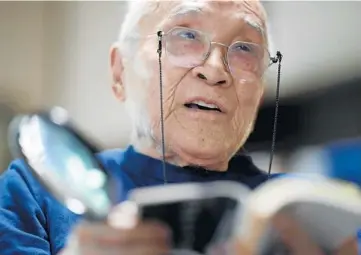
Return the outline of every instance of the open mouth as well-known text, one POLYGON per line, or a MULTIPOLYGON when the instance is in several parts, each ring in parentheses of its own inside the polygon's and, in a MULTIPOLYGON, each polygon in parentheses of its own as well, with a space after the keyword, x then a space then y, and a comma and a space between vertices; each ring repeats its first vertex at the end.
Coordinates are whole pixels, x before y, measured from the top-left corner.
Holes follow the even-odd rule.
POLYGON ((184 104, 184 106, 190 109, 195 109, 207 111, 211 111, 222 112, 220 108, 218 106, 214 104, 210 104, 200 101, 195 101, 193 102, 184 104))

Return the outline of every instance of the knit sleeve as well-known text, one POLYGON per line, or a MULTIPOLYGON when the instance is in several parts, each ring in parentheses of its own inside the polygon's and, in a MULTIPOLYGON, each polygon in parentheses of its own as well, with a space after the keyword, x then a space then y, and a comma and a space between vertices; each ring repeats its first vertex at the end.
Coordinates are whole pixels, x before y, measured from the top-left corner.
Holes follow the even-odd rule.
POLYGON ((0 177, 0 245, 1 255, 11 255, 20 254, 25 255, 29 254, 36 255, 51 255, 48 235, 46 229, 46 218, 38 203, 35 192, 32 188, 28 177, 30 173, 26 173, 24 165, 14 161, 5 172, 0 177))

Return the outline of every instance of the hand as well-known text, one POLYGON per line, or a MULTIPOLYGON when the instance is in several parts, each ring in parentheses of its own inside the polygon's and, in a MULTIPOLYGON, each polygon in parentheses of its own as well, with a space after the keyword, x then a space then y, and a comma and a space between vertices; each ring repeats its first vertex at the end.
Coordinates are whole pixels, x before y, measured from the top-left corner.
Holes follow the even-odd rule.
MULTIPOLYGON (((280 235, 281 240, 289 249, 292 255, 301 255, 305 254, 312 255, 324 255, 324 253, 310 238, 307 234, 298 223, 291 218, 285 215, 274 218, 273 224, 276 230, 280 235)), ((337 255, 357 255, 358 251, 357 238, 352 238, 346 242, 336 249, 332 254, 337 255)))
POLYGON ((65 249, 59 255, 144 255, 160 255, 167 254, 170 249, 169 244, 170 236, 167 229, 159 223, 153 222, 137 222, 135 213, 132 215, 118 207, 110 216, 108 223, 93 223, 85 222, 78 225, 74 230, 65 249))
MULTIPOLYGON (((298 223, 291 218, 286 215, 281 215, 274 218, 273 223, 274 228, 278 233, 282 243, 286 246, 288 250, 290 255, 325 255, 323 251, 312 240, 306 233, 298 223)), ((333 255, 358 255, 358 247, 356 238, 352 238, 346 242, 333 252, 333 255)), ((241 239, 241 241, 235 243, 236 249, 236 254, 243 255, 256 255, 248 251, 247 245, 243 244, 241 239)))

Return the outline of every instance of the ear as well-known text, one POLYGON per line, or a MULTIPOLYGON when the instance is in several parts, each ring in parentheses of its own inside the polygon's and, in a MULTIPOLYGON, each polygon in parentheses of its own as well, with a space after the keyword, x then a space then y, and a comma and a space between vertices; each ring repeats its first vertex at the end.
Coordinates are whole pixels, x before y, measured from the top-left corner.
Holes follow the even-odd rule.
POLYGON ((125 91, 123 79, 124 68, 123 61, 124 61, 120 53, 119 48, 117 44, 115 44, 111 47, 110 52, 110 62, 113 81, 112 88, 113 92, 117 99, 121 101, 125 101, 126 95, 125 96, 125 91))

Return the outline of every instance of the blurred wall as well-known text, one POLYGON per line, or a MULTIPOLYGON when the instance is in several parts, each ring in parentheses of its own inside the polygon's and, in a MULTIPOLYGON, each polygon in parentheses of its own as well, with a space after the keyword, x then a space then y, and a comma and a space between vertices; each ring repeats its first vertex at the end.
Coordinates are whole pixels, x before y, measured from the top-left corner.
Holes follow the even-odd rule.
POLYGON ((122 106, 114 98, 111 91, 111 78, 109 66, 109 50, 112 43, 116 40, 118 31, 122 20, 125 2, 46 2, 44 14, 44 35, 45 45, 44 49, 45 65, 44 85, 47 97, 46 104, 51 105, 57 104, 66 108, 82 130, 86 131, 104 147, 118 147, 127 145, 130 130, 129 119, 122 106))
MULTIPOLYGON (((353 79, 349 81, 337 84, 333 86, 314 92, 287 99, 281 99, 279 108, 277 134, 277 147, 284 151, 289 151, 297 148, 301 146, 317 145, 321 145, 335 140, 361 137, 361 120, 360 116, 361 104, 361 79, 353 79)), ((272 137, 272 133, 274 116, 274 103, 266 103, 260 110, 255 129, 246 145, 252 150, 262 150, 269 149, 272 137)))
POLYGON ((42 103, 43 93, 43 55, 44 39, 43 18, 44 4, 41 2, 0 2, 0 97, 0 102, 6 101, 23 108, 34 107, 42 103))
POLYGON ((0 2, 0 142, 0 169, 4 169, 11 157, 8 150, 7 135, 7 127, 9 122, 16 112, 25 111, 28 109, 39 107, 43 102, 43 55, 44 37, 43 20, 44 4, 40 2, 27 3, 21 2, 0 2))
MULTIPOLYGON (((111 44, 116 39, 120 24, 123 17, 124 2, 61 2, 0 2, 0 119, 0 137, 3 142, 0 146, 0 153, 7 150, 6 135, 7 125, 13 114, 20 112, 32 111, 36 109, 58 105, 65 107, 82 130, 88 133, 103 147, 121 147, 127 144, 130 130, 129 119, 123 108, 112 95, 108 55, 111 44)), ((8 154, 2 153, 0 160, 0 167, 4 168, 9 160, 8 154)))
POLYGON ((316 93, 309 94, 303 99, 304 114, 303 127, 302 132, 299 137, 299 144, 321 144, 340 139, 361 137, 361 79, 353 79, 349 81, 323 90, 316 93))
POLYGON ((123 16, 125 2, 0 2, 0 100, 7 100, 12 97, 11 105, 17 104, 18 111, 28 111, 42 107, 57 105, 65 107, 80 127, 91 135, 104 147, 117 147, 126 145, 130 129, 129 120, 122 106, 116 101, 111 92, 111 77, 109 67, 109 50, 111 45, 116 39, 123 16))
MULTIPOLYGON (((360 141, 361 135, 361 120, 360 116, 361 104, 361 79, 352 79, 347 82, 336 84, 334 86, 300 96, 286 99, 281 99, 280 103, 277 134, 276 153, 275 170, 282 171, 291 169, 294 165, 294 161, 299 156, 303 154, 310 154, 328 144, 337 141, 347 139, 360 141), (294 158, 294 154, 299 155, 294 158), (301 154, 297 153, 301 150, 301 154)), ((274 103, 264 105, 260 111, 255 129, 246 145, 246 149, 253 154, 257 164, 267 170, 271 145, 274 111, 274 103)))

